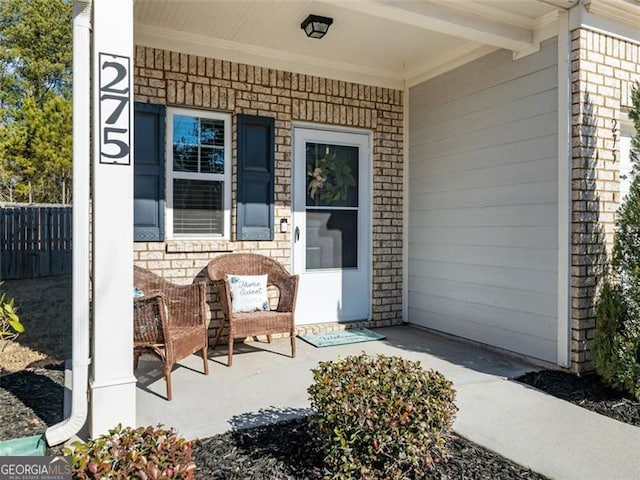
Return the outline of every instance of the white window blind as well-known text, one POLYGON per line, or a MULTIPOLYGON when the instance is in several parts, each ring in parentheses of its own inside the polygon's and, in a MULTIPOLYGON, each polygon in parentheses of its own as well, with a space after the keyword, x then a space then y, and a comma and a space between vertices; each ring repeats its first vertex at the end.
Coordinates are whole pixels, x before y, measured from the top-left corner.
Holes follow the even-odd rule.
POLYGON ((229 238, 230 210, 230 115, 213 112, 172 108, 168 112, 168 150, 170 157, 167 170, 168 209, 167 215, 172 238, 199 238, 204 237, 229 238))

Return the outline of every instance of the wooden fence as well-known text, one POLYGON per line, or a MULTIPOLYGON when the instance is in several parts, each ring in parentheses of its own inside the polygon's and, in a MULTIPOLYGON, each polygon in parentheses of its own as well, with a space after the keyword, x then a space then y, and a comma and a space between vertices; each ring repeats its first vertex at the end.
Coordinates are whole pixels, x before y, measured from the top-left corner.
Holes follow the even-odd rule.
POLYGON ((72 210, 70 206, 54 205, 0 205, 0 279, 7 279, 30 278, 68 274, 72 272, 72 210))

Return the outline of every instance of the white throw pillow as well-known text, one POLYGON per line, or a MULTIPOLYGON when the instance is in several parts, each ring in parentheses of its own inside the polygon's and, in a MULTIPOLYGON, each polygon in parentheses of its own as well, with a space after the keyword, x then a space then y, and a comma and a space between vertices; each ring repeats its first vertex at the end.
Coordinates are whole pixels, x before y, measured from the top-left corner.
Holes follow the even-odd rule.
POLYGON ((232 302, 232 313, 244 312, 265 311, 270 311, 267 290, 267 274, 262 275, 247 276, 237 275, 227 275, 227 279, 229 283, 232 302))

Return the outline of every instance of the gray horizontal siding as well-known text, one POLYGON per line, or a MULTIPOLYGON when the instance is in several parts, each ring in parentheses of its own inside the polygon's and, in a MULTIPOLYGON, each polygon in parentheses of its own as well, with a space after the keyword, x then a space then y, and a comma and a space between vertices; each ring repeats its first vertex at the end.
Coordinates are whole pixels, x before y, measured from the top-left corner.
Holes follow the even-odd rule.
POLYGON ((544 43, 538 53, 513 62, 511 52, 499 51, 412 88, 409 97, 409 282, 409 322, 554 362, 557 354, 557 128, 557 43, 554 38, 544 43))

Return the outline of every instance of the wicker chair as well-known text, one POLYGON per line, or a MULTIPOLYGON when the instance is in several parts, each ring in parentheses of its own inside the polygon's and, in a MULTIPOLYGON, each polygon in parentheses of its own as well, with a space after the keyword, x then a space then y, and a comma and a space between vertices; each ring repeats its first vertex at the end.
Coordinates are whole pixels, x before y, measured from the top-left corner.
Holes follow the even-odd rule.
POLYGON ((220 255, 208 263, 208 273, 211 279, 218 289, 220 304, 225 319, 218 328, 214 343, 214 348, 219 340, 225 324, 229 328, 228 351, 228 366, 232 365, 234 339, 262 335, 266 335, 269 344, 273 333, 289 333, 291 346, 291 356, 295 358, 296 352, 294 322, 295 308, 298 285, 298 275, 290 275, 285 268, 273 259, 261 255, 246 253, 220 255), (231 296, 226 274, 241 275, 268 275, 267 285, 276 287, 280 293, 276 310, 242 313, 233 313, 231 307, 231 296))
POLYGON ((144 296, 134 299, 134 359, 136 368, 141 354, 145 352, 153 352, 161 358, 167 391, 167 400, 172 400, 171 373, 174 364, 201 349, 205 375, 208 375, 207 353, 208 349, 208 321, 206 315, 206 283, 199 283, 188 285, 175 285, 145 269, 134 266, 134 285, 143 292, 144 296))

